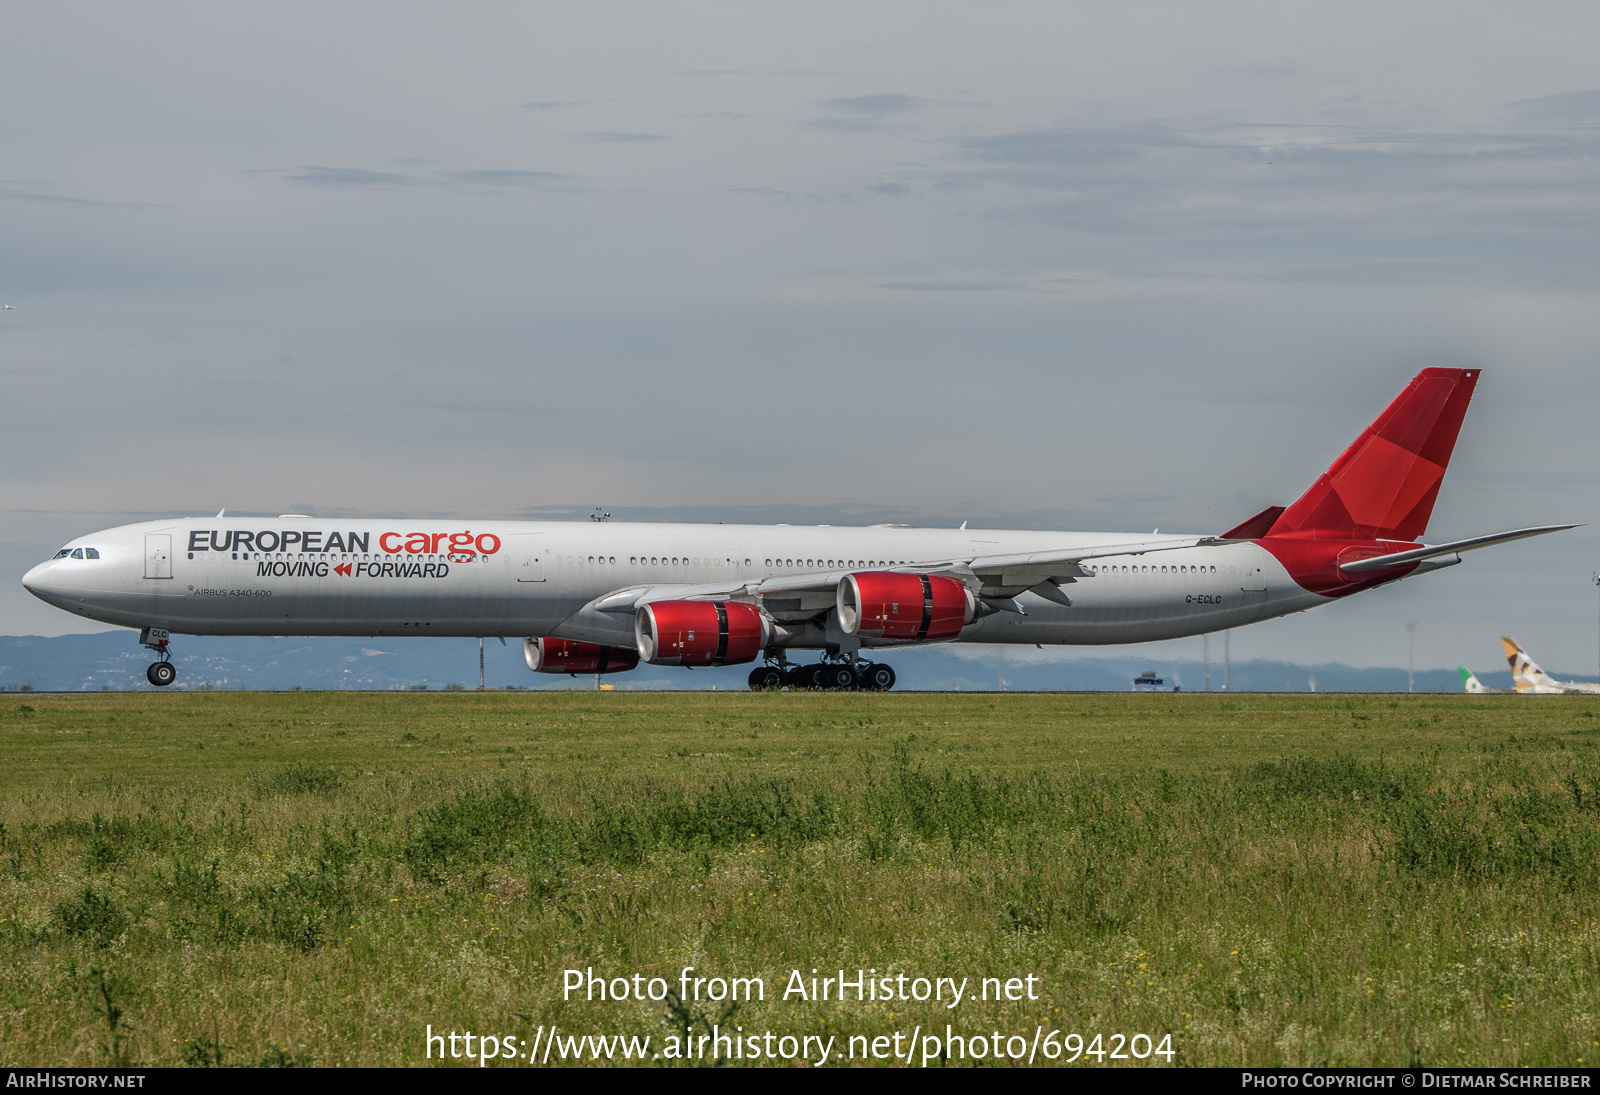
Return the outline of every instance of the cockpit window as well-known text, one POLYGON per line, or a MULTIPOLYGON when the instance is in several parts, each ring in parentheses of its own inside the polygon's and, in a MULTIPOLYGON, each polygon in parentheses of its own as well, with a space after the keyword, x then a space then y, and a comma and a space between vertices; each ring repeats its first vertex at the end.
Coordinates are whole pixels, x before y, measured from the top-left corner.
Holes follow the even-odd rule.
POLYGON ((97 548, 89 547, 84 549, 86 559, 97 559, 101 558, 97 548))
POLYGON ((70 553, 70 549, 63 548, 52 557, 55 559, 59 559, 67 557, 70 553))
POLYGON ((83 548, 72 550, 71 557, 77 559, 81 559, 84 557, 83 548))

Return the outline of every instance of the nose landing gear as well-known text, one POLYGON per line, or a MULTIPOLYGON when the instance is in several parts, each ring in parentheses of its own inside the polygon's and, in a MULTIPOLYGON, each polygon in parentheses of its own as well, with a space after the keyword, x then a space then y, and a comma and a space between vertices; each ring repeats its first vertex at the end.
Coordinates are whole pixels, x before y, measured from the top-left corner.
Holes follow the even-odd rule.
POLYGON ((140 631, 140 644, 156 652, 159 659, 147 668, 147 680, 156 687, 164 687, 173 683, 178 675, 175 666, 171 663, 169 649, 170 633, 164 628, 146 628, 140 631))

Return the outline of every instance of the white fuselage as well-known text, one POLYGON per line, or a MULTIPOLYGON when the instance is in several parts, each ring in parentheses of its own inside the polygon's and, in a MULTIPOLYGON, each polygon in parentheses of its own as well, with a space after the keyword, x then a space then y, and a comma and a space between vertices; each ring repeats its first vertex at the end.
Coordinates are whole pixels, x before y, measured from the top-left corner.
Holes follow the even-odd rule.
MULTIPOLYGON (((596 610, 592 603, 620 589, 747 583, 824 571, 858 571, 981 555, 1139 542, 1125 534, 1019 531, 586 522, 349 521, 320 518, 205 518, 150 522, 114 528, 75 539, 61 556, 33 568, 24 579, 28 589, 57 607, 103 623, 200 635, 271 635, 552 637, 632 646, 633 618, 596 610), (97 550, 99 558, 72 558, 78 548, 97 550)), ((1062 586, 1070 607, 1024 592, 1016 601, 1025 614, 1005 610, 977 619, 962 630, 957 642, 1111 645, 1219 631, 1330 602, 1300 587, 1270 553, 1249 542, 1229 542, 1142 555, 1094 559, 1086 576, 1062 586)), ((814 621, 832 604, 831 593, 763 592, 763 607, 787 628, 780 646, 824 647, 828 636, 814 621)))

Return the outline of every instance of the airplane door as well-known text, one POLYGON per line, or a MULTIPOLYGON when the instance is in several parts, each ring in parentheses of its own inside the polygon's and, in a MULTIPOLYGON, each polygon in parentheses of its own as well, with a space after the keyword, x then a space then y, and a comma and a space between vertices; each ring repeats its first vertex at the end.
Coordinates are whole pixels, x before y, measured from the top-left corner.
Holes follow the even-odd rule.
POLYGON ((1241 590, 1249 592, 1265 591, 1266 586, 1263 564, 1258 561, 1251 561, 1242 568, 1241 590))
POLYGON ((169 579, 173 577, 171 559, 171 534, 146 534, 145 539, 145 579, 169 579))
POLYGON ((518 582, 527 583, 543 582, 545 578, 542 550, 542 534, 513 535, 513 548, 512 559, 518 582))

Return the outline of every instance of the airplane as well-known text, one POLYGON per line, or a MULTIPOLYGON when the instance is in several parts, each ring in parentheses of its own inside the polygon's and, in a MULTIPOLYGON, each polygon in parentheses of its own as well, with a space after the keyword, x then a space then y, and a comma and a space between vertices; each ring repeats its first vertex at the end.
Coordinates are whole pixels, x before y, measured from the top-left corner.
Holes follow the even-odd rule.
POLYGON ((23 577, 26 589, 56 607, 99 622, 140 629, 140 642, 156 653, 146 678, 158 688, 174 682, 171 635, 522 637, 526 663, 533 672, 599 675, 649 665, 693 667, 751 664, 750 687, 893 688, 894 668, 862 653, 935 642, 1078 645, 1137 643, 1228 629, 1317 607, 1356 593, 1458 564, 1464 552, 1576 526, 1539 526, 1439 544, 1420 544, 1479 374, 1476 369, 1424 369, 1297 502, 1262 511, 1221 534, 1174 535, 919 528, 898 524, 857 527, 638 523, 566 522, 344 520, 297 515, 168 519, 116 527, 74 539, 23 577), (802 650, 821 652, 816 662, 791 663, 788 654, 802 650))
POLYGON ((1600 684, 1585 682, 1560 682, 1548 676, 1537 663, 1528 656, 1512 638, 1502 636, 1501 640, 1513 677, 1517 694, 1543 694, 1600 693, 1600 684))

